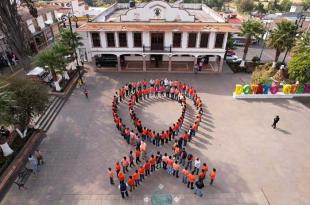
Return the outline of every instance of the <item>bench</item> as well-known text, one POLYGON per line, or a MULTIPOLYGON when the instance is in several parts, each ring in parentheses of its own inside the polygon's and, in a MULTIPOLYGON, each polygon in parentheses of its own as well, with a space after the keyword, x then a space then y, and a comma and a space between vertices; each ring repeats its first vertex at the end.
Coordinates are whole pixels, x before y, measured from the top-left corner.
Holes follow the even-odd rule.
POLYGON ((19 172, 16 179, 14 183, 18 186, 19 190, 21 188, 28 189, 24 186, 25 184, 32 172, 32 170, 27 168, 24 168, 23 170, 19 172))

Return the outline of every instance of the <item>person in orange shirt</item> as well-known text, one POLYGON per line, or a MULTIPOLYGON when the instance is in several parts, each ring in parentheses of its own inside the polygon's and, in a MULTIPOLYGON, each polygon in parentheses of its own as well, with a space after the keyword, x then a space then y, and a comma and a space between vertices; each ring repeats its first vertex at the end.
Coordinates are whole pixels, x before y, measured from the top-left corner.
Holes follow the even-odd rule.
POLYGON ((141 153, 139 148, 137 148, 135 152, 136 162, 136 164, 138 164, 142 161, 140 161, 140 157, 141 153))
POLYGON ((179 174, 180 164, 179 166, 178 161, 175 161, 173 164, 173 176, 176 176, 176 178, 179 178, 179 174))
POLYGON ((118 174, 118 178, 120 182, 124 182, 125 181, 125 177, 124 173, 120 171, 118 174))
POLYGON ((187 187, 193 189, 194 189, 193 185, 194 185, 195 180, 196 182, 196 176, 194 171, 188 174, 188 176, 187 181, 188 179, 187 187))
POLYGON ((115 166, 116 174, 117 175, 118 175, 121 169, 121 167, 119 163, 120 162, 116 162, 115 166))
POLYGON ((128 186, 129 184, 130 190, 129 189, 130 193, 132 191, 135 189, 135 181, 132 176, 129 176, 129 178, 127 182, 128 186))
POLYGON ((126 157, 127 156, 124 156, 121 162, 123 168, 123 172, 125 173, 129 171, 128 170, 129 163, 126 157))
POLYGON ((138 171, 139 171, 140 175, 140 181, 141 183, 144 179, 145 170, 143 166, 141 166, 138 171))
POLYGON ((147 137, 148 132, 146 128, 147 127, 144 127, 142 133, 142 140, 145 141, 147 137))
POLYGON ((155 170, 156 159, 154 155, 151 155, 151 158, 149 159, 151 166, 151 172, 154 172, 155 170))
POLYGON ((205 163, 203 163, 202 170, 203 172, 207 173, 208 171, 208 165, 205 163))
POLYGON ((149 161, 147 159, 144 165, 145 171, 145 176, 151 175, 150 174, 150 169, 151 165, 149 161))
POLYGON ((172 169, 173 163, 173 161, 171 156, 169 156, 169 158, 167 160, 167 171, 169 175, 170 173, 170 176, 173 172, 173 167, 172 169))
POLYGON ((137 169, 133 175, 132 174, 134 181, 135 179, 135 186, 138 186, 139 184, 140 178, 140 174, 137 169))
POLYGON ((187 168, 183 168, 182 172, 183 176, 182 179, 182 183, 187 184, 187 177, 189 173, 188 169, 187 168))
POLYGON ((204 180, 206 176, 206 172, 202 171, 201 171, 198 176, 198 180, 203 181, 204 180))
POLYGON ((108 168, 107 174, 110 180, 110 184, 113 185, 114 185, 113 174, 112 169, 110 168, 108 168))
POLYGON ((216 170, 214 167, 210 174, 210 180, 211 178, 210 183, 210 185, 212 185, 214 181, 214 180, 216 177, 216 170))

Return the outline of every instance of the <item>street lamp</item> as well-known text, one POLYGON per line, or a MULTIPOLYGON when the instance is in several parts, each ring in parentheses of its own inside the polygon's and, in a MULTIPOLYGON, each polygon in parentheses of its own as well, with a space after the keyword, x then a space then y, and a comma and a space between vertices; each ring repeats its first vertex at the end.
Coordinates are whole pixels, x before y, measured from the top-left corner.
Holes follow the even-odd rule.
POLYGON ((265 29, 266 31, 263 35, 262 33, 262 38, 263 42, 262 47, 259 58, 261 62, 261 56, 262 58, 263 51, 265 47, 265 40, 267 39, 269 32, 270 27, 272 22, 272 20, 267 20, 266 23, 265 29))
MULTIPOLYGON (((68 18, 70 31, 71 33, 72 38, 73 36, 73 32, 71 19, 72 17, 72 19, 75 23, 75 27, 77 28, 79 27, 77 21, 78 23, 78 18, 74 15, 70 13, 66 14, 68 15, 62 15, 61 18, 63 25, 64 28, 66 28, 66 24, 65 23, 68 18)), ((83 85, 83 83, 82 77, 81 73, 76 50, 74 39, 72 39, 72 43, 74 51, 75 58, 78 69, 79 78, 81 81, 83 85)))

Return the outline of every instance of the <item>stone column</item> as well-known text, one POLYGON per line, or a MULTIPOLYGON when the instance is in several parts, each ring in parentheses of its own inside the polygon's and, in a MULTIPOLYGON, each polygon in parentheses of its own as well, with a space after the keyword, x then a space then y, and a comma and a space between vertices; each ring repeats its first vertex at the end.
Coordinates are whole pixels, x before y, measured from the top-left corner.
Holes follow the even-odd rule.
POLYGON ((144 55, 142 56, 143 60, 143 71, 146 72, 146 55, 144 55))
POLYGON ((172 65, 171 59, 172 61, 172 56, 169 55, 168 57, 169 57, 168 70, 168 72, 171 72, 172 70, 171 63, 172 65))
POLYGON ((120 73, 121 70, 121 67, 120 56, 117 56, 117 69, 120 73))
POLYGON ((224 58, 219 56, 220 60, 219 63, 219 67, 218 72, 220 72, 220 74, 223 70, 223 68, 224 58))

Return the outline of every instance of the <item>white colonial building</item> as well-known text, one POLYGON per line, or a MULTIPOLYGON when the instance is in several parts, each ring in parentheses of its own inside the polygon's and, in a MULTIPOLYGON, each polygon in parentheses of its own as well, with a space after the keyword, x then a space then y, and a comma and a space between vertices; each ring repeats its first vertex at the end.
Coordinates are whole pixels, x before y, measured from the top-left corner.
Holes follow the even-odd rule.
POLYGON ((79 27, 77 31, 83 38, 83 47, 79 48, 79 54, 84 60, 93 61, 96 56, 114 54, 117 58, 117 66, 118 71, 127 70, 139 70, 143 71, 156 70, 179 71, 192 71, 195 62, 204 61, 203 71, 222 72, 223 60, 227 38, 229 32, 238 32, 239 30, 232 25, 225 22, 224 18, 204 4, 173 4, 157 0, 146 3, 133 5, 135 4, 116 3, 94 18, 93 20, 79 27))

